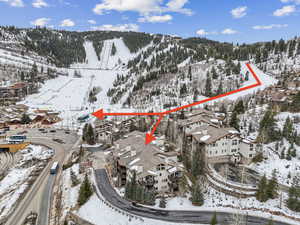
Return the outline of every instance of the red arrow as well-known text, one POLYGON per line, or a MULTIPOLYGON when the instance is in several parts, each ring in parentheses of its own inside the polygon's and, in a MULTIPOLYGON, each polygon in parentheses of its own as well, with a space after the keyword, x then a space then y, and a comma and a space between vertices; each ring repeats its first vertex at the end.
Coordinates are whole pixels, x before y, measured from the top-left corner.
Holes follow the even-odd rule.
POLYGON ((256 84, 254 84, 244 87, 222 94, 212 97, 196 102, 190 104, 175 108, 174 109, 163 112, 163 114, 168 114, 184 109, 188 108, 205 103, 213 100, 217 99, 234 94, 240 92, 257 87, 261 85, 262 84, 258 77, 249 64, 246 64, 246 66, 247 66, 254 77, 256 81, 256 84))
POLYGON ((159 119, 157 121, 153 127, 150 133, 146 133, 145 144, 146 145, 150 144, 153 141, 157 139, 155 137, 154 134, 158 127, 161 121, 164 117, 164 115, 160 115, 159 119))
POLYGON ((123 113, 104 113, 104 111, 105 110, 101 109, 91 114, 101 120, 102 120, 106 117, 104 116, 155 116, 162 115, 162 113, 125 113, 127 112, 123 113))
POLYGON ((256 81, 256 84, 254 84, 244 87, 222 94, 212 97, 190 104, 175 108, 174 109, 163 112, 157 113, 104 113, 103 109, 101 109, 91 114, 94 116, 102 120, 107 116, 159 116, 159 118, 154 126, 151 131, 151 132, 146 134, 145 144, 147 145, 148 144, 155 140, 154 133, 165 115, 188 108, 208 102, 217 99, 234 94, 240 92, 260 86, 262 84, 255 72, 253 70, 249 63, 245 64, 249 70, 252 74, 256 81))

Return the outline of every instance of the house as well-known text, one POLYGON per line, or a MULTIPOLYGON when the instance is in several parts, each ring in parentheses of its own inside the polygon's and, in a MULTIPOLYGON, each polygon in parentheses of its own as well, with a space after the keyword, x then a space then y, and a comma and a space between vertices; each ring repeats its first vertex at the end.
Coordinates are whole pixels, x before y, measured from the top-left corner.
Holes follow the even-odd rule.
POLYGON ((211 111, 206 110, 202 108, 197 108, 195 109, 178 112, 177 115, 170 117, 170 121, 168 126, 167 128, 168 138, 173 142, 179 146, 181 148, 182 148, 183 142, 184 137, 186 133, 200 126, 202 126, 206 124, 219 127, 223 126, 223 122, 225 118, 225 116, 221 113, 215 113, 211 111))
POLYGON ((114 120, 97 120, 95 123, 95 131, 98 142, 112 144, 114 140, 118 140, 121 136, 130 132, 136 127, 137 122, 136 118, 124 118, 126 119, 114 120))
POLYGON ((113 142, 113 133, 118 131, 115 129, 114 128, 114 124, 112 121, 106 120, 96 120, 95 124, 93 125, 95 126, 94 128, 96 136, 97 141, 101 143, 105 143, 112 144, 113 142))
POLYGON ((239 133, 236 129, 232 128, 222 128, 205 124, 207 125, 200 126, 186 133, 185 142, 186 149, 190 154, 192 156, 193 151, 201 151, 205 164, 212 163, 249 163, 252 159, 258 152, 258 146, 252 141, 241 138, 239 133))
POLYGON ((119 187, 125 185, 128 180, 130 180, 134 173, 136 173, 137 181, 146 188, 160 193, 178 192, 178 182, 181 175, 182 166, 177 163, 177 152, 165 152, 163 151, 153 144, 145 145, 144 141, 145 134, 138 131, 134 131, 127 135, 127 138, 116 141, 112 150, 111 155, 108 156, 108 160, 111 170, 110 172, 113 178, 115 185, 119 187))

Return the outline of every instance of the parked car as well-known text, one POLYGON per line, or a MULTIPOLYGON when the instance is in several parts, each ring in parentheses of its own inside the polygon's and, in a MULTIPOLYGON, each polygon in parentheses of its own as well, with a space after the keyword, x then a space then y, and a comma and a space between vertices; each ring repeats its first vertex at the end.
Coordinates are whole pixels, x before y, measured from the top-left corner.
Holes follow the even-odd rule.
POLYGON ((56 133, 56 130, 50 130, 51 133, 56 133))
POLYGON ((66 143, 62 140, 57 138, 53 138, 52 140, 61 144, 62 144, 66 143))

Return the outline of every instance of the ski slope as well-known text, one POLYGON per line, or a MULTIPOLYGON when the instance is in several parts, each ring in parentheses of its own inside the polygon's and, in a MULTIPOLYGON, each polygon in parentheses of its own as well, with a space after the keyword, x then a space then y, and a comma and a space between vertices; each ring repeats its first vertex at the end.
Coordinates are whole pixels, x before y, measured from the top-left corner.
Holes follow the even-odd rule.
POLYGON ((64 120, 57 126, 67 126, 73 128, 77 128, 79 125, 76 119, 81 116, 92 112, 100 108, 102 108, 108 111, 122 111, 121 105, 110 106, 110 101, 106 95, 108 89, 112 87, 113 82, 116 78, 117 74, 122 74, 126 72, 122 67, 122 63, 126 63, 134 56, 125 45, 122 39, 114 39, 105 41, 103 50, 101 56, 101 60, 99 61, 92 42, 85 42, 84 46, 86 53, 86 58, 85 63, 75 64, 71 66, 72 69, 67 70, 69 76, 60 76, 54 79, 46 81, 38 93, 27 97, 22 103, 28 105, 33 112, 36 109, 48 109, 60 112, 60 117, 64 120), (88 100, 89 93, 93 87, 100 87, 101 91, 97 96, 97 101, 93 104, 89 103, 88 100), (113 42, 115 45, 117 50, 115 55, 111 57, 111 50, 108 51, 113 42), (73 76, 75 71, 79 72, 81 75, 80 79, 73 76), (90 68, 96 68, 93 70, 90 68), (105 69, 102 68, 104 65, 105 69))

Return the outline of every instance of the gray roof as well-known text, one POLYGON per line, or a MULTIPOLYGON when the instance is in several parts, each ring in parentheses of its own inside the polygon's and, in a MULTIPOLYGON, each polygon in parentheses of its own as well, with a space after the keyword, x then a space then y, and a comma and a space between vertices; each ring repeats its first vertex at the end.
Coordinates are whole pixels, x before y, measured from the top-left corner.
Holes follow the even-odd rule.
POLYGON ((206 126, 201 126, 196 128, 189 132, 188 131, 188 135, 190 135, 194 137, 198 142, 207 144, 211 144, 222 138, 226 136, 234 137, 235 136, 239 136, 239 132, 234 128, 219 128, 212 126, 204 125, 206 126))
POLYGON ((114 147, 113 153, 114 157, 118 157, 120 164, 125 166, 129 169, 133 170, 133 169, 137 170, 137 174, 142 176, 146 175, 151 174, 151 169, 160 164, 170 164, 166 160, 166 158, 177 155, 177 152, 167 152, 169 153, 164 152, 158 148, 153 144, 145 145, 145 134, 138 131, 133 131, 135 132, 130 133, 126 139, 122 139, 115 142, 114 147))

